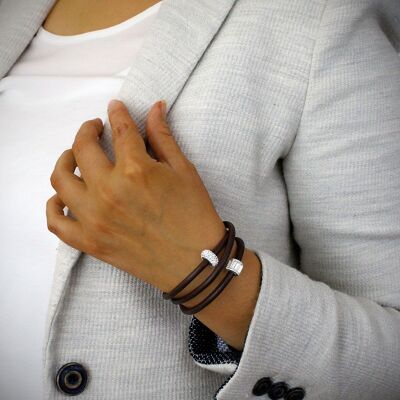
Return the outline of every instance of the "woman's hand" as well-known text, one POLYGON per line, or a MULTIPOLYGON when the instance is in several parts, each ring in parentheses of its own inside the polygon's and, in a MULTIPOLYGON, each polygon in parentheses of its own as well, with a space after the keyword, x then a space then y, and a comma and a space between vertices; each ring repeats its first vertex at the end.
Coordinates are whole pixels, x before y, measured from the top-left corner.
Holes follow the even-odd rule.
POLYGON ((200 253, 202 249, 215 247, 225 234, 225 227, 214 207, 207 191, 193 164, 185 157, 172 135, 162 110, 162 102, 156 102, 150 109, 146 122, 147 139, 157 160, 151 157, 146 150, 146 145, 126 107, 121 101, 111 102, 108 112, 115 155, 115 165, 110 161, 98 143, 98 137, 102 134, 103 126, 101 119, 90 120, 83 123, 76 136, 72 148, 63 152, 57 161, 50 179, 52 185, 57 193, 47 201, 46 210, 48 229, 66 243, 75 248, 115 266, 165 291, 171 290, 201 262, 200 253), (65 205, 72 211, 74 218, 64 215, 65 205), (81 178, 73 173, 78 165, 81 178))

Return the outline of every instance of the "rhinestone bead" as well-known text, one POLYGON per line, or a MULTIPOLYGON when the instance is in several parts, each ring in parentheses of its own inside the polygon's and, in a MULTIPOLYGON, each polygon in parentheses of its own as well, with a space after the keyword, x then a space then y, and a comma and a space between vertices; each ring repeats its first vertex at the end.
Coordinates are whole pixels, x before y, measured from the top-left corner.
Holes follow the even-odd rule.
POLYGON ((243 268, 243 264, 240 260, 233 258, 231 259, 230 259, 226 267, 226 269, 233 271, 236 275, 239 275, 243 268))
POLYGON ((208 249, 206 249, 201 252, 201 258, 206 259, 208 260, 210 264, 214 267, 218 264, 218 258, 216 254, 210 250, 208 249))

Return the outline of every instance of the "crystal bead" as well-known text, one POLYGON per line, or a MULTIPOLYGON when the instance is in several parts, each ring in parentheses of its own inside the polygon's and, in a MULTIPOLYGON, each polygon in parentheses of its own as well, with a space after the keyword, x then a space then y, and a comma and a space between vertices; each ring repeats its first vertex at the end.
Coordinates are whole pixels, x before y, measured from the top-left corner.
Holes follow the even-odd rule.
POLYGON ((230 259, 226 267, 226 269, 227 269, 233 272, 237 275, 239 275, 241 272, 243 268, 243 264, 240 260, 233 258, 231 259, 230 259))
POLYGON ((210 264, 214 267, 218 264, 218 258, 216 254, 210 250, 208 249, 206 249, 201 252, 201 258, 206 259, 208 260, 210 264))

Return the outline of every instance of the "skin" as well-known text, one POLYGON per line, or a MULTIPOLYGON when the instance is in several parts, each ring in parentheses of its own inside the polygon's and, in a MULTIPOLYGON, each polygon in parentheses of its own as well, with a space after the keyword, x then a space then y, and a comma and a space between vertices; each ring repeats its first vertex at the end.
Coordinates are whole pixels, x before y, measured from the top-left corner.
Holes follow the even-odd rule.
POLYGON ((42 26, 49 32, 60 35, 73 35, 106 28, 122 22, 138 14, 153 5, 159 2, 159 0, 84 0, 58 0, 53 6, 42 26))
MULTIPOLYGON (((187 159, 175 140, 160 106, 163 102, 156 102, 149 110, 146 121, 146 136, 144 140, 123 102, 117 101, 108 110, 115 156, 115 164, 111 163, 98 142, 103 130, 101 118, 85 121, 78 130, 71 148, 64 151, 56 162, 49 181, 56 192, 46 203, 47 228, 61 240, 73 247, 149 283, 162 291, 170 291, 199 264, 201 249, 215 247, 225 232, 225 228, 193 163, 187 159), (155 159, 147 153, 145 140, 151 145, 155 159), (63 214, 66 206, 72 211, 74 218, 63 214), (74 174, 76 167, 81 171, 81 178, 74 174)), ((240 275, 234 278, 216 299, 195 315, 202 322, 237 350, 243 350, 244 342, 258 296, 261 276, 261 264, 256 254, 246 247, 243 259, 244 268, 240 275)), ((223 276, 217 278, 209 287, 184 305, 191 307, 203 299, 221 280, 223 276)), ((207 277, 210 272, 205 270, 179 295, 188 293, 207 277)), ((236 250, 236 243, 231 254, 232 258, 236 250)))
MULTIPOLYGON (((225 234, 225 228, 193 163, 185 157, 175 140, 160 106, 162 102, 156 102, 149 110, 146 122, 146 137, 142 138, 125 105, 117 100, 108 112, 116 161, 112 164, 97 141, 104 129, 101 118, 85 121, 78 130, 71 148, 64 151, 58 159, 49 180, 56 193, 46 203, 47 229, 69 245, 145 281, 164 292, 170 291, 201 262, 200 253, 204 248, 213 249, 225 234), (74 218, 63 214, 66 206, 72 211, 74 218), (154 159, 146 150, 146 141, 150 144, 154 159), (76 167, 81 171, 81 178, 74 174, 76 167)), ((256 254, 246 247, 242 260, 244 267, 240 275, 234 278, 216 299, 195 315, 199 320, 233 347, 242 352, 259 293, 261 278, 261 263, 256 254)), ((44 27, 51 32, 64 35, 71 35, 104 28, 123 21, 152 5, 158 1, 104 0, 59 0, 48 15, 44 27)), ((222 280, 226 273, 221 273, 210 286, 184 305, 191 307, 203 300, 222 280)), ((184 295, 199 285, 210 274, 210 269, 205 269, 178 296, 184 295)), ((230 256, 234 257, 236 249, 235 243, 230 256)))

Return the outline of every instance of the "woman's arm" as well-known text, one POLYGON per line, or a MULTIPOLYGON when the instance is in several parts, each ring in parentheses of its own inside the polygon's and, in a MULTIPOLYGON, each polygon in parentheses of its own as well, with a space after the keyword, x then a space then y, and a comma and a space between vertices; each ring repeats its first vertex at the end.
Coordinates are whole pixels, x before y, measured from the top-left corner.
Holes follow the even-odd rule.
MULTIPOLYGON (((259 259, 251 249, 246 248, 241 262, 247 267, 240 274, 240 279, 234 277, 224 290, 208 305, 203 309, 194 315, 200 321, 220 337, 235 350, 240 352, 243 348, 245 337, 247 333, 249 324, 253 315, 256 302, 259 294, 261 278, 261 267, 259 259)), ((204 299, 218 286, 225 276, 224 271, 207 287, 198 295, 182 304, 187 307, 192 307, 198 304, 204 299)), ((209 269, 205 269, 185 288, 179 292, 179 297, 183 296, 190 292, 206 279, 210 273, 209 269)), ((176 285, 165 286, 160 282, 160 289, 165 292, 169 292, 176 285)), ((229 258, 235 257, 237 244, 234 242, 229 258)))

